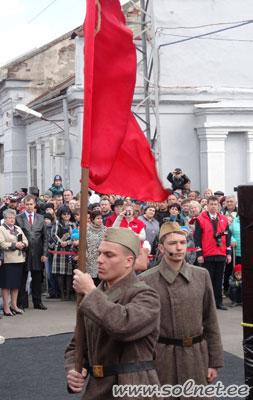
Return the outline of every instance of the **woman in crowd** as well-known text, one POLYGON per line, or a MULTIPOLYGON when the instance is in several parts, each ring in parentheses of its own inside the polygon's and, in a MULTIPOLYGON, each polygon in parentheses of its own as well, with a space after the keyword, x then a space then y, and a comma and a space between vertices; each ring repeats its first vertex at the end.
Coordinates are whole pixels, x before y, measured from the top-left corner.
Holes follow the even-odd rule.
POLYGON ((192 233, 194 233, 195 229, 195 221, 202 211, 202 208, 200 204, 196 201, 192 200, 190 203, 189 215, 187 218, 186 216, 185 225, 188 226, 192 233))
POLYGON ((164 218, 164 221, 176 222, 181 226, 185 225, 184 224, 184 222, 182 218, 180 217, 181 207, 178 203, 172 203, 169 207, 169 211, 170 215, 168 218, 164 218))
POLYGON ((95 285, 97 286, 100 281, 98 277, 98 266, 97 261, 98 255, 98 248, 100 244, 104 237, 107 228, 103 224, 103 217, 101 211, 93 211, 90 216, 91 220, 91 224, 87 227, 87 237, 86 244, 87 242, 86 255, 86 272, 90 274, 93 279, 95 285))
POLYGON ((15 221, 16 211, 12 209, 7 209, 3 212, 4 222, 0 229, 0 247, 4 254, 4 262, 0 267, 0 286, 3 299, 4 311, 4 315, 11 316, 24 313, 17 307, 17 302, 18 290, 21 286, 24 266, 26 256, 24 250, 28 245, 28 241, 21 228, 15 225, 15 221), (9 307, 8 296, 9 298, 9 292, 11 297, 11 307, 9 307))
POLYGON ((53 203, 46 203, 44 210, 45 210, 45 214, 50 214, 52 217, 52 222, 55 222, 56 220, 56 215, 54 205, 53 203))
POLYGON ((202 208, 203 211, 206 211, 207 209, 207 198, 202 198, 200 202, 200 204, 202 208))
POLYGON ((133 230, 136 234, 138 234, 140 241, 143 242, 146 238, 146 234, 145 230, 146 226, 143 221, 139 220, 139 219, 134 217, 134 208, 132 203, 127 203, 129 204, 124 205, 123 211, 120 213, 116 219, 113 224, 113 227, 120 227, 129 228, 133 230))
POLYGON ((76 228, 76 225, 70 221, 71 217, 71 212, 68 206, 62 206, 59 213, 59 217, 53 225, 52 229, 51 234, 52 239, 55 245, 54 251, 64 253, 56 253, 53 255, 52 272, 53 274, 57 274, 57 279, 59 288, 61 295, 61 300, 71 300, 72 275, 72 265, 69 261, 69 255, 63 252, 69 252, 72 244, 71 240, 71 236, 72 230, 76 228), (66 283, 67 295, 65 299, 64 292, 64 278, 66 278, 66 283))
POLYGON ((77 200, 73 198, 73 200, 72 198, 69 202, 69 207, 72 213, 74 212, 75 207, 77 200))
POLYGON ((211 196, 213 195, 213 191, 210 189, 206 189, 204 192, 204 198, 206 198, 206 199, 211 196))
POLYGON ((159 223, 155 218, 156 208, 154 205, 149 205, 151 206, 147 206, 144 210, 144 215, 140 216, 138 219, 142 221, 146 226, 146 239, 149 243, 152 249, 152 247, 155 239, 158 235, 160 230, 159 223))
MULTIPOLYGON (((234 248, 235 248, 235 254, 236 258, 235 260, 235 264, 241 264, 241 240, 240 236, 241 232, 240 227, 240 217, 238 216, 234 218, 232 224, 230 224, 229 228, 232 234, 231 241, 231 247, 234 248)), ((228 215, 227 218, 229 217, 228 215)))

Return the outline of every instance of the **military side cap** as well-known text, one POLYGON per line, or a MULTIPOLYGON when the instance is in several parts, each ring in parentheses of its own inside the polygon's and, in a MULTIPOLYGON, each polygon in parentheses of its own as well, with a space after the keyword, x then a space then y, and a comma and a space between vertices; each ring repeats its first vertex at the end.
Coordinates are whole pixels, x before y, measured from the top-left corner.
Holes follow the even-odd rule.
POLYGON ((108 228, 106 232, 103 240, 106 241, 120 244, 126 247, 132 251, 135 255, 137 259, 138 256, 140 251, 140 241, 138 236, 131 229, 125 228, 108 228))
POLYGON ((159 238, 160 239, 165 235, 171 233, 176 233, 180 232, 183 233, 183 232, 181 228, 177 222, 166 222, 161 226, 159 238))

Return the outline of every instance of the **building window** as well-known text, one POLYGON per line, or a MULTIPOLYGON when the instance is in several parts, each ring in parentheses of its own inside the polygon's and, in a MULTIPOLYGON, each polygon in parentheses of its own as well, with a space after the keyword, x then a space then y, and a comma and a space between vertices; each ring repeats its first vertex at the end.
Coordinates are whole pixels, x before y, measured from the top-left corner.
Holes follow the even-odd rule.
POLYGON ((3 174, 4 172, 4 145, 2 144, 0 144, 0 174, 3 174))
POLYGON ((31 186, 37 186, 37 151, 36 146, 35 144, 30 146, 30 172, 31 182, 31 186))

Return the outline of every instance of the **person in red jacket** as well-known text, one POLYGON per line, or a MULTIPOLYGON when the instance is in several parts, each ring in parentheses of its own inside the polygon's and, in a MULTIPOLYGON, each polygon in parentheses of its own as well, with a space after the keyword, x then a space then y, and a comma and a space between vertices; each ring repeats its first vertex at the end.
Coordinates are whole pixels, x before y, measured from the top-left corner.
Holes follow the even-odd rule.
POLYGON ((123 210, 118 216, 114 222, 112 227, 118 227, 129 228, 133 230, 138 235, 141 242, 142 243, 146 238, 146 234, 145 230, 146 226, 144 222, 143 222, 137 218, 134 218, 134 209, 133 204, 129 203, 124 206, 123 210))
POLYGON ((117 217, 123 209, 123 207, 124 203, 122 199, 116 199, 114 203, 111 207, 114 212, 113 213, 113 214, 108 217, 107 216, 106 223, 106 227, 112 227, 117 217))
POLYGON ((195 233, 194 237, 197 250, 197 259, 198 263, 209 271, 213 287, 216 304, 216 308, 222 310, 227 310, 227 309, 222 302, 222 286, 225 262, 230 263, 231 261, 231 251, 230 242, 231 236, 228 229, 228 222, 226 217, 218 212, 219 206, 219 200, 214 196, 210 196, 207 200, 207 210, 197 217, 195 224, 195 233))

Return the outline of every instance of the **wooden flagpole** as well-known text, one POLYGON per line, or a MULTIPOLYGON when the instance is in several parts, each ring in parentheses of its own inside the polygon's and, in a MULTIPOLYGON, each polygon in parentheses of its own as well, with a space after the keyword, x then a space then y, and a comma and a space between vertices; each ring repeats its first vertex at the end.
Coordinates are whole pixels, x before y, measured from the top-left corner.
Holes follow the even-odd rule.
MULTIPOLYGON (((82 155, 82 159, 81 163, 82 167, 81 178, 81 198, 80 221, 80 227, 79 254, 78 269, 85 274, 86 268, 86 246, 87 224, 88 202, 89 170, 91 133, 92 109, 93 81, 94 57, 95 24, 96 19, 95 17, 97 0, 86 0, 86 15, 84 27, 85 46, 84 47, 84 63, 85 67, 84 82, 84 109, 83 132, 82 155)), ((79 305, 82 300, 83 296, 79 295, 77 297, 76 326, 75 331, 76 350, 75 369, 78 373, 82 373, 83 363, 84 327, 83 318, 79 310, 79 305)))
MULTIPOLYGON (((79 254, 78 269, 84 273, 85 273, 86 269, 86 247, 87 225, 88 201, 89 170, 89 168, 82 168, 81 181, 81 199, 80 206, 81 204, 80 213, 80 229, 79 234, 80 238, 79 243, 79 254)), ((75 331, 76 349, 75 370, 80 373, 82 372, 83 364, 83 352, 84 332, 83 317, 79 309, 79 305, 83 298, 83 296, 78 294, 77 297, 76 323, 75 331)))

